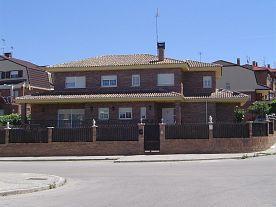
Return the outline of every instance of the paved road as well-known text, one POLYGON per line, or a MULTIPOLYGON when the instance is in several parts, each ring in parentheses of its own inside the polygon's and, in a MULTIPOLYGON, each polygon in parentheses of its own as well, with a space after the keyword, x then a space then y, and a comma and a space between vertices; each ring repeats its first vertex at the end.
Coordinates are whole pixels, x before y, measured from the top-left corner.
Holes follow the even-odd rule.
POLYGON ((57 207, 61 206, 72 207, 121 207, 126 206, 137 207, 143 206, 147 207, 152 206, 164 207, 166 206, 211 207, 215 206, 232 207, 276 207, 276 156, 269 156, 251 159, 191 162, 151 163, 112 163, 112 161, 44 162, 0 162, 0 166, 1 172, 24 172, 54 174, 67 178, 69 182, 64 186, 56 189, 29 194, 5 197, 0 198, 0 207, 10 206, 15 207, 57 207))

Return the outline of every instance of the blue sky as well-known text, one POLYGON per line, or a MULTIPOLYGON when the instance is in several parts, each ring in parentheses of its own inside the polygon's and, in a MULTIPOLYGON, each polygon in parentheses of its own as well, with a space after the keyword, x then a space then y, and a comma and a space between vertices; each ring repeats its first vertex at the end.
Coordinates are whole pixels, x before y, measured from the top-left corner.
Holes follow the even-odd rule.
POLYGON ((6 39, 6 52, 13 45, 14 49, 14 57, 28 60, 41 65, 47 65, 101 55, 112 54, 156 53, 155 18, 156 8, 159 8, 159 39, 166 42, 166 56, 171 58, 199 60, 199 52, 202 52, 202 61, 210 62, 220 59, 234 61, 239 56, 244 63, 249 56, 251 60, 257 60, 259 64, 268 63, 276 67, 276 0, 169 0, 141 0, 137 1, 123 0, 45 0, 0 0, 0 38, 6 39))

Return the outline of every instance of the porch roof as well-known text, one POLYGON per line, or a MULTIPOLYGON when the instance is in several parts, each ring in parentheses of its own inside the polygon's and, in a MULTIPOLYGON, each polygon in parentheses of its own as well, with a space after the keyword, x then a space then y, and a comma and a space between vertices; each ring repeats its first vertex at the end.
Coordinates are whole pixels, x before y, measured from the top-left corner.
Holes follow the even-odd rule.
POLYGON ((127 102, 131 101, 133 102, 146 101, 153 102, 151 101, 158 102, 203 102, 207 101, 214 102, 230 102, 245 103, 249 97, 247 95, 222 89, 217 89, 215 92, 208 96, 200 96, 186 97, 182 95, 184 94, 174 92, 162 93, 138 93, 104 94, 92 94, 60 95, 29 95, 21 97, 16 98, 16 103, 21 104, 40 104, 63 103, 77 103, 100 102, 127 102))

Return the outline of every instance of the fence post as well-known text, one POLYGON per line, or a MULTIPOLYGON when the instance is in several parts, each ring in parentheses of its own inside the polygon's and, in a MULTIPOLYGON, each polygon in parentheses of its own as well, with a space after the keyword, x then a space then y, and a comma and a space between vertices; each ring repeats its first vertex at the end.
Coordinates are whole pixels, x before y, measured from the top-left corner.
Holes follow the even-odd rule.
POLYGON ((252 138, 253 136, 253 121, 249 121, 247 122, 248 124, 249 138, 252 138))
POLYGON ((165 122, 164 124, 163 120, 162 118, 161 123, 159 123, 160 135, 160 143, 163 141, 165 141, 165 137, 166 139, 165 134, 165 122))
POLYGON ((209 129, 209 139, 213 139, 213 123, 212 116, 209 116, 209 123, 208 121, 209 129))
POLYGON ((8 121, 5 129, 5 144, 9 144, 10 130, 11 130, 9 122, 8 121))
POLYGON ((143 122, 139 123, 138 124, 138 140, 140 148, 140 153, 143 154, 145 150, 144 149, 144 131, 145 123, 141 123, 143 122))
POLYGON ((96 142, 97 134, 97 129, 98 125, 97 127, 95 119, 93 119, 92 132, 92 142, 96 142))
POLYGON ((52 143, 53 133, 53 131, 54 127, 47 127, 48 141, 48 143, 52 143))
POLYGON ((266 135, 269 136, 269 131, 270 133, 269 127, 269 123, 270 121, 268 115, 266 113, 266 120, 267 130, 266 135))

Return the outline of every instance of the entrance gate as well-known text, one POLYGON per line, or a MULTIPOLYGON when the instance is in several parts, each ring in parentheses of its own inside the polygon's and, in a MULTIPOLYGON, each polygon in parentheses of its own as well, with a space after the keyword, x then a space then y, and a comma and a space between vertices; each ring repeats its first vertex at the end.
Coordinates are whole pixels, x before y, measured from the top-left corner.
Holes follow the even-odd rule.
POLYGON ((144 129, 144 150, 147 151, 159 151, 160 149, 160 131, 159 124, 145 124, 144 129))

